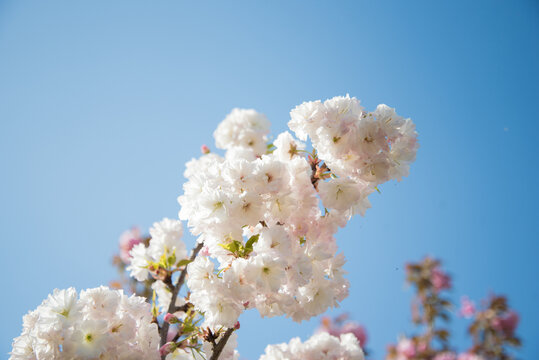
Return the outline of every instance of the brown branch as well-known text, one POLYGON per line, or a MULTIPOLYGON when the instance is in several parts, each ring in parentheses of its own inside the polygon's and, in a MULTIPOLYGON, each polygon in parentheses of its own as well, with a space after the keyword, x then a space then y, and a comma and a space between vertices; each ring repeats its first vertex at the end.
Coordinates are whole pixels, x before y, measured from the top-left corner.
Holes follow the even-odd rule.
MULTIPOLYGON (((183 284, 185 280, 187 273, 187 266, 181 271, 181 272, 178 280, 172 291, 172 295, 170 303, 168 309, 167 313, 173 313, 176 308, 176 302, 179 291, 183 284)), ((162 346, 166 343, 169 326, 169 322, 163 322, 163 325, 161 329, 160 334, 161 339, 160 346, 162 346)), ((193 249, 192 254, 190 258, 190 262, 194 260, 203 246, 203 243, 198 243, 196 247, 193 249)), ((164 360, 165 356, 161 357, 164 360)))
POLYGON ((226 344, 228 340, 232 334, 234 330, 234 328, 228 328, 221 339, 220 339, 218 343, 212 347, 212 355, 210 359, 208 360, 216 360, 218 359, 226 344))
POLYGON ((177 312, 179 311, 183 312, 187 312, 191 306, 192 308, 193 306, 194 305, 188 302, 183 305, 179 306, 176 306, 173 312, 177 312))

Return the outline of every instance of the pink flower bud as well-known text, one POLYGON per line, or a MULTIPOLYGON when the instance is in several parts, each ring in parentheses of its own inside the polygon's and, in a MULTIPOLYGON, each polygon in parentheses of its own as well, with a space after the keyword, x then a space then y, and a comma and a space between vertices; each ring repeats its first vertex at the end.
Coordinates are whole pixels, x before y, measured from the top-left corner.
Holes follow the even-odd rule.
POLYGON ((175 327, 170 327, 168 331, 166 341, 169 342, 173 341, 176 336, 178 333, 178 329, 174 328, 175 327))
POLYGON ((240 329, 240 323, 238 320, 234 326, 235 331, 236 330, 240 329))
POLYGON ((209 154, 210 152, 210 150, 208 146, 204 144, 204 145, 201 146, 201 150, 202 154, 209 154))
POLYGON ((174 342, 169 342, 165 344, 159 349, 159 352, 161 356, 165 356, 171 353, 176 350, 177 346, 174 342))
POLYGON ((170 323, 170 324, 174 324, 179 322, 178 318, 173 314, 171 313, 167 313, 164 317, 164 321, 170 323))

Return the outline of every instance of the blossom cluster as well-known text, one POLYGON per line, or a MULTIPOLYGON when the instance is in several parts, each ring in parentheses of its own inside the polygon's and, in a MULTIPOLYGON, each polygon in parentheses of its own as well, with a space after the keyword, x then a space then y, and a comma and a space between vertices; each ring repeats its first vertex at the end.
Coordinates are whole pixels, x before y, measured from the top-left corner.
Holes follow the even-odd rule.
POLYGON ((410 163, 414 161, 418 146, 414 123, 396 114, 395 110, 381 103, 373 112, 366 112, 357 99, 347 96, 334 98, 324 101, 306 102, 296 107, 291 113, 290 127, 302 141, 309 137, 312 143, 333 173, 342 178, 347 178, 358 184, 364 183, 377 185, 392 179, 400 179, 408 174, 410 163))
POLYGON ((268 345, 265 350, 265 354, 261 356, 259 360, 302 360, 306 359, 315 360, 332 360, 336 359, 351 360, 364 360, 364 355, 358 341, 354 335, 349 333, 343 334, 338 337, 322 332, 313 336, 303 344, 299 338, 293 338, 290 342, 276 345, 268 345))
MULTIPOLYGON (((291 111, 289 127, 297 138, 287 131, 280 134, 270 143, 269 119, 254 110, 234 109, 219 125, 214 133, 216 147, 225 150, 223 156, 212 153, 207 145, 202 147, 203 156, 187 163, 184 174, 187 179, 180 197, 180 220, 167 218, 155 223, 146 237, 136 228, 124 232, 120 239, 120 254, 113 260, 122 272, 127 271, 132 278, 113 284, 140 296, 127 296, 121 291, 103 287, 81 291, 80 296, 74 289, 56 290, 35 310, 24 316, 22 334, 14 340, 10 359, 85 359, 238 360, 237 341, 238 318, 244 310, 254 308, 264 317, 285 315, 296 321, 307 320, 337 305, 347 296, 349 284, 344 275, 345 256, 338 252, 335 234, 355 214, 364 215, 370 204, 368 197, 380 184, 406 176, 418 148, 417 135, 412 120, 402 118, 386 105, 380 105, 372 112, 365 111, 357 99, 346 96, 300 104, 291 111), (183 226, 181 220, 185 220, 192 234, 198 237, 196 246, 189 255, 183 240, 183 226), (184 282, 190 288, 183 296, 180 291, 184 282)), ((512 348, 520 346, 520 340, 516 335, 519 317, 503 296, 491 296, 479 310, 467 296, 462 298, 461 316, 473 319, 468 331, 474 344, 464 352, 456 352, 449 344, 450 331, 439 323, 449 321, 452 305, 445 292, 451 289, 451 277, 442 270, 440 261, 427 257, 423 261, 406 265, 407 280, 418 292, 412 304, 412 320, 423 332, 413 336, 401 336, 396 344, 388 347, 387 360, 460 360, 513 359, 512 348)), ((344 315, 334 319, 324 317, 318 332, 305 342, 296 337, 288 343, 268 345, 260 360, 330 359, 365 360, 367 336, 365 328, 344 315)))
MULTIPOLYGON (((270 142, 270 124, 267 118, 254 110, 234 109, 218 126, 214 133, 216 147, 225 151, 222 156, 211 152, 207 146, 202 147, 203 156, 187 163, 184 176, 188 179, 178 200, 181 206, 179 220, 166 218, 154 224, 146 237, 135 228, 121 235, 120 252, 114 262, 132 278, 113 285, 121 289, 127 282, 129 291, 145 297, 126 297, 122 291, 103 288, 82 291, 79 299, 74 289, 56 291, 36 310, 25 317, 22 335, 13 342, 12 359, 176 359, 234 360, 240 357, 235 349, 238 318, 244 310, 256 308, 263 317, 286 315, 296 321, 306 320, 338 305, 348 294, 349 284, 344 275, 345 257, 338 251, 335 235, 355 214, 363 215, 370 206, 368 196, 387 180, 399 180, 407 174, 418 147, 414 123, 397 115, 393 109, 381 104, 372 112, 365 111, 358 100, 348 96, 304 103, 291 111, 289 126, 298 138, 286 130, 270 142), (197 237, 197 244, 189 255, 183 240, 183 226, 181 220, 186 221, 191 233, 197 237), (189 289, 184 296, 179 292, 185 282, 189 289)), ((362 360, 365 337, 357 326, 349 331, 316 334, 304 343, 295 338, 288 344, 269 346, 261 359, 329 359, 362 360)))
POLYGON ((348 320, 348 314, 343 314, 333 319, 324 315, 321 321, 321 325, 318 330, 318 332, 326 332, 334 336, 338 337, 343 334, 351 333, 355 336, 363 350, 365 353, 365 349, 368 338, 366 328, 357 322, 348 320))
POLYGON ((131 259, 130 264, 127 268, 132 276, 139 281, 143 281, 147 279, 151 272, 159 269, 159 265, 163 265, 164 268, 171 268, 176 266, 178 262, 187 257, 187 253, 184 242, 181 239, 183 232, 182 222, 165 218, 162 221, 154 223, 150 231, 151 239, 148 246, 142 242, 138 243, 132 247, 130 251, 131 259))
POLYGON ((75 289, 56 290, 35 309, 24 316, 22 334, 14 339, 11 360, 83 359, 137 359, 144 360, 159 359, 159 336, 156 324, 152 322, 150 307, 145 298, 134 296, 127 297, 121 290, 110 290, 107 286, 81 291, 79 298, 75 289))
POLYGON ((119 258, 124 264, 129 264, 131 261, 131 256, 130 252, 134 246, 143 242, 144 242, 144 239, 139 228, 138 227, 134 227, 127 230, 122 233, 119 240, 120 249, 119 258))
POLYGON ((289 126, 303 140, 310 136, 314 150, 306 157, 306 144, 286 132, 280 133, 272 144, 268 144, 269 122, 266 117, 252 110, 234 109, 218 127, 214 134, 217 147, 227 150, 223 157, 212 153, 190 161, 184 174, 188 180, 179 199, 181 206, 179 219, 186 220, 191 231, 205 247, 202 253, 188 267, 188 285, 192 293, 190 299, 197 309, 205 314, 205 325, 232 327, 244 309, 256 308, 263 317, 285 315, 297 321, 308 319, 336 306, 347 296, 349 284, 343 275, 344 256, 338 253, 334 235, 355 213, 363 214, 370 205, 367 196, 381 183, 405 175, 418 147, 413 123, 395 114, 394 110, 382 105, 373 113, 365 112, 357 99, 347 96, 302 104, 292 111, 289 126))
POLYGON ((151 286, 152 284, 152 279, 148 279, 144 281, 139 281, 135 278, 129 275, 127 269, 131 262, 132 257, 130 253, 133 247, 138 244, 142 243, 148 246, 151 239, 149 235, 143 234, 139 227, 132 227, 121 234, 119 238, 119 252, 113 256, 112 262, 119 274, 118 278, 109 282, 109 287, 116 289, 123 289, 128 293, 133 294, 147 298, 151 298, 152 292, 151 286))

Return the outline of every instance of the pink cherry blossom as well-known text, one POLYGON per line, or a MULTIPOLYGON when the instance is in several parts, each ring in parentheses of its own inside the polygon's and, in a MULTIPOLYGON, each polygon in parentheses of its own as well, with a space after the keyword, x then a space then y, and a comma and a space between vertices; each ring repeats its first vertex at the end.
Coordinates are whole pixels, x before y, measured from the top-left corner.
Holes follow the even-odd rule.
POLYGON ((457 360, 457 356, 455 353, 445 351, 447 352, 443 352, 436 355, 433 360, 457 360))
POLYGON ((436 268, 432 270, 431 277, 431 281, 436 291, 440 291, 444 289, 449 289, 451 286, 451 279, 449 275, 443 272, 440 268, 436 267, 436 268))
POLYGON ((458 355, 458 360, 483 360, 483 358, 478 355, 470 353, 462 353, 458 355))
POLYGON ((508 336, 512 336, 519 322, 519 316, 515 311, 511 310, 505 314, 494 319, 493 322, 493 327, 503 332, 508 336))
POLYGON ((351 321, 345 322, 348 317, 346 314, 342 314, 333 320, 329 317, 326 316, 322 318, 320 327, 317 332, 326 332, 333 336, 339 337, 340 335, 350 333, 354 335, 364 349, 368 339, 366 329, 361 325, 356 322, 351 321))
POLYGON ((461 307, 459 311, 459 315, 465 318, 472 318, 476 311, 475 304, 473 301, 472 301, 466 296, 462 296, 461 299, 461 307))
POLYGON ((407 358, 411 358, 415 356, 416 352, 416 349, 414 344, 412 340, 407 338, 401 338, 398 343, 397 346, 397 352, 401 355, 407 358))
POLYGON ((174 342, 168 342, 164 344, 159 350, 160 355, 163 356, 167 355, 175 350, 177 346, 176 345, 174 342))
POLYGON ((141 243, 142 239, 140 231, 138 227, 133 227, 133 228, 122 233, 119 240, 120 246, 120 256, 123 262, 127 264, 131 263, 131 256, 129 253, 132 248, 137 244, 141 243))
POLYGON ((341 329, 341 334, 348 333, 352 333, 357 339, 362 347, 364 348, 367 342, 368 336, 367 338, 367 333, 364 327, 357 323, 353 322, 348 322, 343 325, 341 329))

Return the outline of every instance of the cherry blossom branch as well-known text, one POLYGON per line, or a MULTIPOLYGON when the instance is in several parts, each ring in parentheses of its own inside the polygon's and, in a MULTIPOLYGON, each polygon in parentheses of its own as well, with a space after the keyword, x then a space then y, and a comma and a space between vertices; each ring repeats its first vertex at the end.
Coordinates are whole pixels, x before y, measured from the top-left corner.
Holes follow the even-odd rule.
MULTIPOLYGON (((176 306, 176 302, 179 291, 183 284, 185 280, 187 273, 187 266, 181 271, 178 281, 174 287, 173 286, 171 300, 169 305, 167 313, 171 313, 175 312, 177 308, 176 306)), ((169 322, 163 322, 163 326, 161 328, 161 334, 160 332, 161 341, 160 346, 162 346, 166 343, 169 326, 169 322)), ((196 247, 193 249, 192 254, 190 258, 190 262, 194 260, 203 246, 203 243, 198 243, 196 247)), ((166 358, 163 355, 162 359, 166 358)))
POLYGON ((218 343, 213 346, 211 358, 208 360, 216 360, 218 359, 226 344, 228 340, 232 334, 234 330, 234 328, 228 328, 221 339, 220 339, 218 343))

